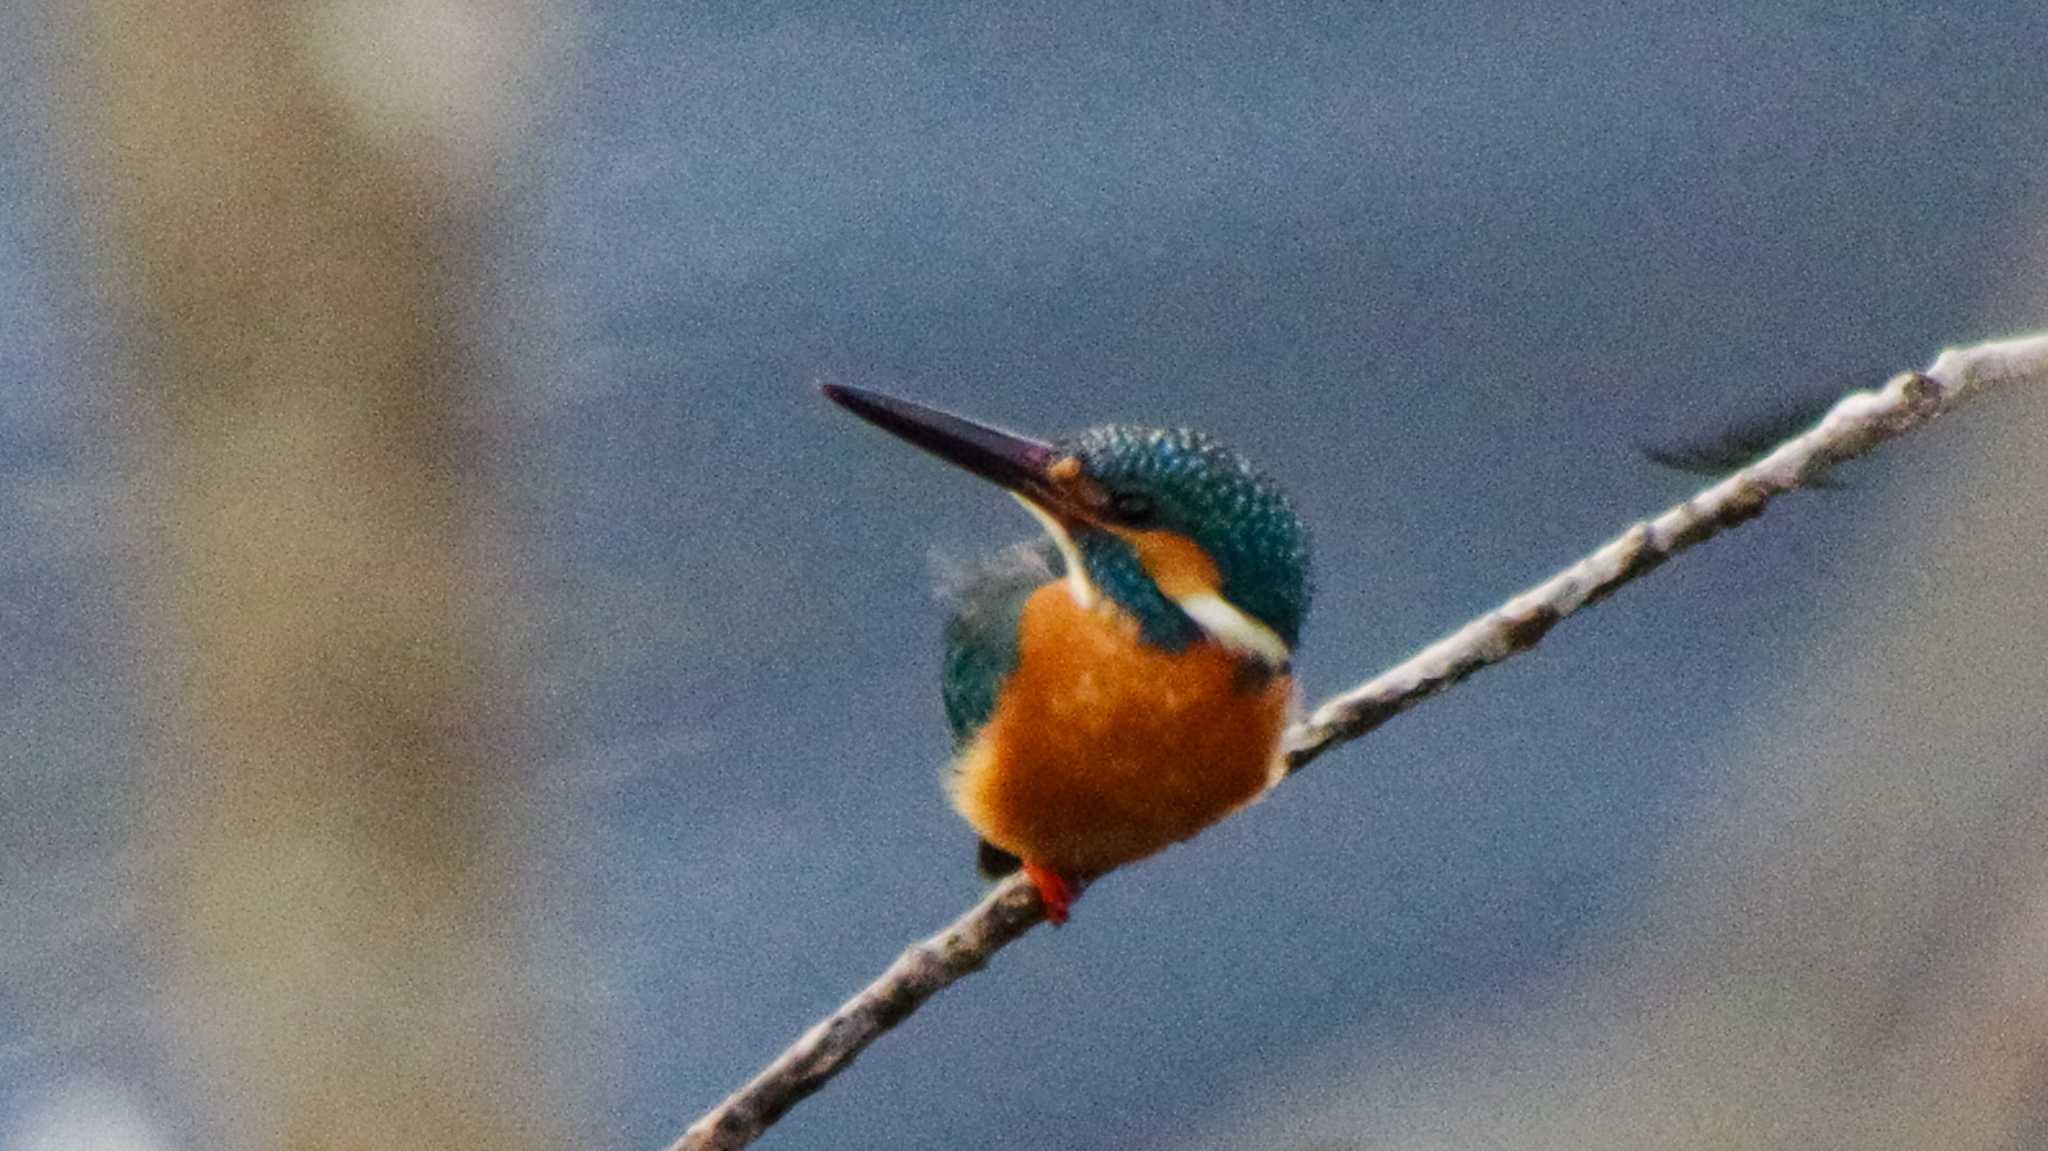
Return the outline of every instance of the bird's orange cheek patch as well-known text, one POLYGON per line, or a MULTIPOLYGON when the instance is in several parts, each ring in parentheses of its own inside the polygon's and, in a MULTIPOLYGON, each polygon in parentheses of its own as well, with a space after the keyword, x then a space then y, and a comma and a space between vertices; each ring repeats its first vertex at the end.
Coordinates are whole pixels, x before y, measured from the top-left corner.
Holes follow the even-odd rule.
POLYGON ((1169 531, 1136 531, 1119 529, 1116 533, 1132 546, 1144 568, 1166 597, 1177 599, 1199 594, 1216 592, 1220 586, 1220 575, 1214 562, 1200 547, 1187 537, 1169 531))

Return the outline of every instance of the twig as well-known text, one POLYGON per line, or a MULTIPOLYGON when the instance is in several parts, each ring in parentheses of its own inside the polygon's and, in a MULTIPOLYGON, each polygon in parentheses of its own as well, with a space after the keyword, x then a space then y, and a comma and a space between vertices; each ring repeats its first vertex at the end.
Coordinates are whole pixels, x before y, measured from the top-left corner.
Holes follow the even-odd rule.
POLYGON ((1838 463, 1864 453, 1958 405, 1986 387, 2016 379, 2038 381, 2048 374, 2048 334, 1944 351, 1926 372, 1900 373, 1879 390, 1853 392, 1835 404, 1813 427, 1656 517, 1637 522, 1585 558, 1514 597, 1374 679, 1330 699, 1289 731, 1286 742, 1290 773, 1331 748, 1369 732, 1393 716, 1479 670, 1534 646, 1557 621, 1599 600, 1683 550, 1759 515, 1771 498, 1813 482, 1838 463))
MULTIPOLYGON (((1788 440, 1764 457, 1653 518, 1637 522, 1587 557, 1519 594, 1381 675, 1324 702, 1285 735, 1289 773, 1461 680, 1533 646, 1560 620, 1599 600, 1687 548, 1759 515, 1772 497, 1811 483, 1828 469, 1930 420, 1986 388, 2010 382, 2048 382, 2048 333, 1943 352, 1928 370, 1897 375, 1879 390, 1848 394, 1809 430, 1788 440)), ((669 1151, 723 1151, 744 1146, 843 1069, 874 1039, 895 1026, 941 989, 985 965, 995 953, 1045 918, 1034 887, 1021 876, 1012 876, 944 931, 907 949, 881 976, 798 1039, 754 1079, 694 1123, 669 1151)))

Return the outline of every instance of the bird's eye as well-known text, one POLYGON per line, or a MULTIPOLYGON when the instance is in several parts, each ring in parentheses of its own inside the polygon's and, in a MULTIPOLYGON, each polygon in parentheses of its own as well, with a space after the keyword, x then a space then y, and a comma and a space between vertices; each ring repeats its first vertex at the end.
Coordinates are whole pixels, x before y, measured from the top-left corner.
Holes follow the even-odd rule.
POLYGON ((1113 493, 1110 499, 1110 510, 1119 521, 1127 525, 1140 526, 1150 523, 1156 517, 1156 507, 1152 499, 1141 493, 1124 491, 1113 493))

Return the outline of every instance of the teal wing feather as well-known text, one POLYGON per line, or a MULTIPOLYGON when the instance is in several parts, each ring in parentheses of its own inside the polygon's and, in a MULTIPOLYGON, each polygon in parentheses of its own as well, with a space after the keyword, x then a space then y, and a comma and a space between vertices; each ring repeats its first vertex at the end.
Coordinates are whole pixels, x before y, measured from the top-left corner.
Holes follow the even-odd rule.
POLYGON ((1061 577, 1064 565, 1051 541, 1038 541, 1009 548, 948 582, 941 592, 952 608, 944 632, 943 699, 956 750, 965 748, 993 715, 1002 684, 1015 669, 1018 657, 1017 628, 1026 599, 1037 589, 1061 577))
MULTIPOLYGON (((945 581, 940 592, 952 607, 945 629, 943 684, 944 705, 957 752, 966 748, 993 716, 1003 684, 1017 667, 1019 622, 1026 601, 1038 589, 1062 577, 1064 564, 1056 548, 1048 539, 1009 548, 981 564, 945 581)), ((985 841, 978 843, 977 868, 984 877, 996 879, 1019 868, 1021 860, 985 841)))

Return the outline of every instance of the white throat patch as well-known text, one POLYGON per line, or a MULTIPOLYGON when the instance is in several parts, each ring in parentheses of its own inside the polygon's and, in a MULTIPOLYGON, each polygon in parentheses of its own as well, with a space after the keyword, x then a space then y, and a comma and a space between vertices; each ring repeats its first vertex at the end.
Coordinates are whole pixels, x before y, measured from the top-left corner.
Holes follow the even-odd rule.
POLYGON ((1093 608, 1100 598, 1099 592, 1087 577, 1085 565, 1078 547, 1064 527, 1056 518, 1023 496, 1011 493, 1013 497, 1044 527, 1061 555, 1066 571, 1065 581, 1070 594, 1079 607, 1093 608))

